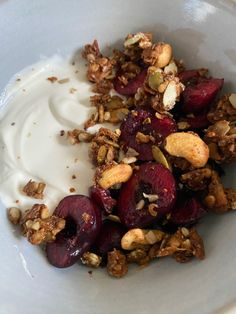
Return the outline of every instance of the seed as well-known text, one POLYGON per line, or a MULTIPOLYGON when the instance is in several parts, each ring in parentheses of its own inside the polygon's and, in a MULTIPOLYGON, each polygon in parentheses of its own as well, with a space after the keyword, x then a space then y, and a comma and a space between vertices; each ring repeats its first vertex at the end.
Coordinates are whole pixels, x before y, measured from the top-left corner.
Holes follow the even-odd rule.
POLYGON ((142 198, 136 205, 136 210, 140 210, 143 209, 143 208, 145 204, 145 202, 142 198))
POLYGON ((158 213, 157 210, 154 210, 158 208, 158 205, 153 203, 151 203, 150 205, 149 203, 148 210, 151 215, 151 216, 156 217, 158 213))
POLYGON ((164 166, 171 171, 172 170, 170 165, 167 160, 165 156, 158 146, 152 146, 152 151, 153 157, 156 161, 160 163, 164 166))
POLYGON ((150 74, 148 78, 148 84, 152 89, 157 91, 159 86, 163 83, 163 76, 161 72, 155 72, 151 74, 150 74))
POLYGON ((98 151, 97 160, 98 164, 102 164, 105 160, 107 152, 107 149, 105 145, 101 145, 103 146, 100 146, 98 151))

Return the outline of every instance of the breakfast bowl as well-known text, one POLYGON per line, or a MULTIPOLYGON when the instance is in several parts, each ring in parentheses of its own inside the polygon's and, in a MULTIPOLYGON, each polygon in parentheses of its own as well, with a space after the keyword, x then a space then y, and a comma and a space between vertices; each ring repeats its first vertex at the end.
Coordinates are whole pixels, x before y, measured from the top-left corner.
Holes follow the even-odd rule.
MULTIPOLYGON (((22 173, 18 174, 19 167, 25 171, 26 180, 30 180, 31 169, 41 169, 43 178, 55 180, 58 190, 62 189, 64 197, 74 186, 79 194, 88 194, 88 188, 91 184, 94 170, 89 161, 86 146, 68 148, 61 138, 56 140, 62 147, 54 153, 50 146, 49 136, 61 131, 59 123, 54 130, 50 129, 50 119, 37 111, 40 104, 37 100, 50 88, 55 88, 49 107, 50 111, 59 121, 72 128, 83 123, 87 119, 91 109, 89 104, 90 88, 86 80, 86 68, 80 56, 84 45, 97 39, 103 52, 109 55, 114 47, 121 48, 126 35, 141 32, 152 32, 156 40, 170 43, 178 60, 182 60, 188 69, 208 68, 212 77, 224 78, 223 94, 236 92, 235 74, 236 70, 236 39, 233 35, 233 31, 236 27, 236 1, 218 1, 178 0, 173 2, 148 0, 148 1, 123 0, 117 1, 59 1, 1 0, 0 5, 1 46, 0 105, 2 112, 15 95, 8 90, 17 83, 23 94, 10 104, 17 115, 22 116, 20 130, 24 130, 26 137, 22 143, 18 133, 14 131, 15 124, 4 115, 0 124, 9 128, 8 138, 13 148, 6 163, 0 165, 1 212, 0 227, 2 253, 0 262, 1 268, 0 281, 1 293, 0 313, 14 313, 36 314, 57 312, 58 313, 149 313, 153 311, 160 313, 232 313, 236 307, 235 292, 236 288, 234 266, 236 251, 234 247, 235 212, 231 211, 223 215, 209 214, 199 223, 197 228, 204 241, 206 258, 202 261, 194 260, 186 264, 177 263, 171 258, 159 259, 151 263, 146 267, 131 267, 127 276, 117 279, 108 276, 103 269, 91 269, 77 263, 67 268, 56 268, 47 262, 45 251, 37 246, 30 245, 15 226, 8 221, 6 206, 13 206, 10 199, 17 201, 17 195, 9 193, 18 183, 22 184, 22 173), (55 76, 46 77, 41 90, 34 89, 27 84, 27 78, 35 78, 30 84, 51 67, 50 57, 54 66, 59 68, 65 60, 73 60, 78 68, 76 77, 71 78, 70 89, 76 87, 78 94, 77 107, 71 106, 73 119, 68 118, 65 104, 57 94, 56 85, 48 79, 55 76), (25 102, 29 86, 34 90, 28 105, 36 120, 28 121, 28 112, 17 112, 16 108, 20 101, 25 102), (35 122, 43 124, 44 132, 37 134, 37 141, 30 142, 32 132, 26 127, 35 122), (78 157, 78 164, 71 166, 71 156, 78 157), (68 177, 74 175, 75 170, 78 177, 72 184, 68 177), (17 168, 11 168, 13 160, 17 160, 17 168), (60 111, 55 111, 55 104, 60 104, 60 111), (8 174, 14 177, 13 181, 8 181, 8 174), (62 165, 58 161, 59 154, 62 158, 62 165), (25 82, 20 81, 25 72, 25 82), (39 74, 33 75, 38 68, 39 74), (14 173, 9 172, 10 167, 14 173)), ((224 186, 234 188, 236 180, 235 168, 233 164, 227 164, 224 168, 225 174, 223 178, 224 186)), ((50 189, 49 205, 59 201, 57 193, 50 189)), ((67 68, 60 72, 61 86, 69 73, 67 68)), ((4 157, 4 143, 1 141, 1 153, 4 157)), ((6 133, 2 126, 1 133, 6 133)))

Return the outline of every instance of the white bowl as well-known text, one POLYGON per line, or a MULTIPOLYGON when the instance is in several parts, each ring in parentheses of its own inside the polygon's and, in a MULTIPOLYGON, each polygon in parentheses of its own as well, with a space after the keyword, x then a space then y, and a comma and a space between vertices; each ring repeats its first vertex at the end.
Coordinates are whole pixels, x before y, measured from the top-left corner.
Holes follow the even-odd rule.
MULTIPOLYGON (((1 205, 0 220, 1 247, 0 270, 0 313, 4 314, 91 313, 197 313, 225 313, 233 309, 236 304, 235 294, 236 286, 235 264, 236 260, 235 235, 236 217, 234 212, 221 216, 207 217, 199 228, 205 242, 206 258, 202 263, 195 260, 188 264, 179 264, 171 259, 160 260, 141 270, 132 269, 125 278, 118 280, 111 278, 102 270, 94 271, 92 277, 88 273, 88 269, 77 265, 63 270, 54 268, 48 264, 40 250, 30 245, 23 239, 16 236, 6 218, 5 208, 1 205)), ((103 47, 110 45, 119 45, 127 33, 139 31, 152 31, 158 40, 165 40, 174 45, 176 57, 183 58, 188 67, 208 67, 213 75, 226 78, 224 91, 236 91, 235 75, 236 71, 236 38, 234 34, 236 27, 236 4, 232 1, 210 1, 189 0, 163 1, 151 0, 147 1, 135 0, 105 1, 51 0, 33 1, 1 0, 0 5, 0 18, 1 40, 0 58, 1 62, 0 89, 2 90, 14 73, 39 60, 40 56, 50 56, 58 52, 65 56, 97 37, 103 47)), ((235 171, 229 168, 226 185, 235 185, 235 171)))

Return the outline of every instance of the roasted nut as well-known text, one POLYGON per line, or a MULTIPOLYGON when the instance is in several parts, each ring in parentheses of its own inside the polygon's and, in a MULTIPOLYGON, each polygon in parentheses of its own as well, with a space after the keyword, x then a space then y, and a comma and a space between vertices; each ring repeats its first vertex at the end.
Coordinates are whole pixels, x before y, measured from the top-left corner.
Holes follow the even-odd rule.
POLYGON ((207 162, 209 157, 209 148, 201 138, 197 135, 192 133, 184 132, 177 132, 173 133, 166 137, 165 144, 165 150, 172 156, 185 158, 188 161, 196 168, 200 168, 204 166, 207 162))
POLYGON ((232 106, 236 109, 236 93, 232 93, 229 97, 229 100, 232 106))
POLYGON ((160 43, 152 45, 151 47, 148 47, 142 51, 142 57, 145 63, 152 65, 159 68, 163 68, 168 65, 172 57, 172 47, 168 44, 160 42, 160 43))
POLYGON ((172 109, 174 109, 173 108, 181 93, 184 89, 184 85, 179 82, 177 82, 174 80, 169 82, 164 92, 163 99, 163 105, 165 110, 168 111, 172 109))
POLYGON ((21 214, 22 214, 20 209, 15 207, 12 207, 8 209, 8 218, 11 223, 15 225, 19 224, 21 218, 21 214))
POLYGON ((98 268, 100 266, 102 259, 101 257, 94 253, 90 252, 85 252, 81 258, 81 260, 83 264, 89 266, 87 267, 91 267, 98 268))
POLYGON ((121 247, 125 250, 133 250, 139 248, 143 248, 143 246, 151 245, 162 240, 164 234, 162 231, 158 230, 146 230, 137 228, 129 230, 122 238, 121 241, 121 247))
POLYGON ((171 59, 172 55, 172 47, 168 44, 164 43, 160 43, 158 44, 159 52, 157 60, 155 64, 155 66, 162 68, 168 65, 171 59))
POLYGON ((170 74, 170 73, 174 74, 174 75, 178 73, 178 69, 174 61, 171 61, 166 67, 165 65, 164 72, 166 74, 170 74))
POLYGON ((133 171, 131 166, 127 164, 117 164, 119 165, 115 165, 110 168, 109 168, 103 172, 102 171, 101 177, 98 182, 98 183, 102 188, 107 189, 111 187, 116 184, 121 183, 128 181, 131 176, 133 171))
POLYGON ((23 191, 27 196, 32 197, 38 199, 42 199, 43 197, 43 192, 46 186, 46 184, 42 182, 36 182, 31 180, 23 187, 23 191))

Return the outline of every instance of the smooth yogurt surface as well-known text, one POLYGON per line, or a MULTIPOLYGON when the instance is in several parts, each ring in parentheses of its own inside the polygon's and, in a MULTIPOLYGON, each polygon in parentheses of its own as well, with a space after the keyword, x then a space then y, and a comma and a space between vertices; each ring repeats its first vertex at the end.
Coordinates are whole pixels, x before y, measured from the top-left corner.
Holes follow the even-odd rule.
POLYGON ((17 206, 25 210, 36 203, 45 203, 52 211, 63 196, 71 194, 70 189, 75 189, 75 194, 87 194, 88 188, 92 183, 92 178, 94 170, 88 156, 88 148, 87 144, 71 145, 66 138, 66 131, 75 128, 83 128, 83 123, 88 117, 90 109, 89 98, 91 94, 91 87, 86 78, 86 69, 85 64, 81 59, 74 63, 57 56, 45 59, 16 75, 9 84, 1 96, 0 102, 0 198, 5 207, 17 206), (46 183, 43 200, 37 200, 22 194, 22 188, 30 179, 46 183), (52 77, 57 77, 56 82, 47 79, 52 77), (60 135, 61 130, 65 130, 65 136, 60 135))

